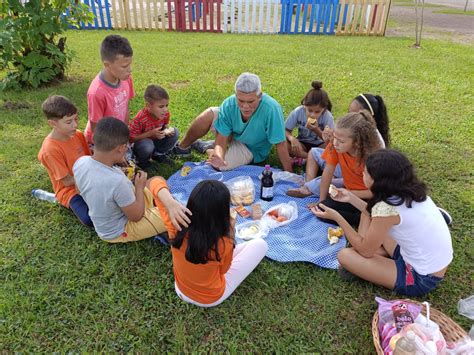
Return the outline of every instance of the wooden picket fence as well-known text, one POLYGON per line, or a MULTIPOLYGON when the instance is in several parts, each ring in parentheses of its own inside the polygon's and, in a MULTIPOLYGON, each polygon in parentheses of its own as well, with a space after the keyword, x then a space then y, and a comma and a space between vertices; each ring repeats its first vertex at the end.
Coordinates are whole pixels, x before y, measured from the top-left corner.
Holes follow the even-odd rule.
POLYGON ((388 18, 391 0, 340 0, 336 34, 341 35, 353 35, 357 34, 362 35, 384 35, 388 18))
POLYGON ((365 35, 384 35, 390 7, 391 0, 80 0, 90 7, 95 16, 94 24, 82 25, 84 29, 101 28, 178 31, 239 33, 290 34, 365 35))

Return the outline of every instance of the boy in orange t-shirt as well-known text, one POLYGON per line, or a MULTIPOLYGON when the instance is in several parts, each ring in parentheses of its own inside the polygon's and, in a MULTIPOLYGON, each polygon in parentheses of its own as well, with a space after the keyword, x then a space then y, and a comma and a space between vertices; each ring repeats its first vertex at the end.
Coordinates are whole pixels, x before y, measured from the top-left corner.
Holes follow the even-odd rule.
POLYGON ((50 178, 57 199, 59 203, 73 212, 84 225, 92 227, 93 224, 89 216, 88 206, 76 190, 72 168, 77 159, 85 155, 92 155, 85 138, 81 131, 77 130, 77 109, 73 103, 64 96, 54 95, 49 97, 43 102, 42 107, 43 112, 48 120, 48 125, 52 127, 52 130, 44 140, 41 148, 38 154, 38 159, 46 169, 50 178))

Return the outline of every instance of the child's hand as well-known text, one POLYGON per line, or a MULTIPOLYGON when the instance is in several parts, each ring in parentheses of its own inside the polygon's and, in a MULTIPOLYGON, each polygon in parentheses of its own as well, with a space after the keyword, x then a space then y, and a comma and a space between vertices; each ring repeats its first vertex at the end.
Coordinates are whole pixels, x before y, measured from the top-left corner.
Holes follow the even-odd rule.
POLYGON ((213 153, 207 160, 208 165, 209 164, 216 169, 218 169, 218 170, 222 167, 226 166, 227 164, 227 163, 224 159, 217 155, 218 154, 213 153))
POLYGON ((306 128, 307 128, 311 130, 316 130, 314 129, 318 128, 318 121, 316 120, 312 121, 308 119, 306 124, 306 128))
POLYGON ((160 140, 164 138, 165 138, 166 135, 165 131, 164 131, 159 128, 154 128, 154 129, 150 131, 150 138, 152 139, 156 139, 160 140))
POLYGON ((163 131, 167 137, 173 136, 175 134, 175 130, 171 127, 168 127, 163 130, 163 131))
POLYGON ((327 144, 331 142, 332 142, 333 138, 333 129, 332 129, 328 126, 326 126, 323 131, 322 133, 322 137, 325 143, 327 144))
POLYGON ((145 188, 147 179, 147 173, 143 171, 138 171, 135 176, 134 181, 135 188, 143 190, 145 188))
POLYGON ((173 199, 173 200, 170 204, 167 209, 168 214, 171 221, 178 231, 182 231, 182 227, 188 227, 191 222, 188 216, 192 215, 191 211, 188 209, 178 201, 173 199))
POLYGON ((332 220, 336 220, 337 217, 341 215, 335 210, 325 206, 324 204, 320 203, 319 205, 315 205, 310 208, 311 212, 318 217, 332 220))
POLYGON ((293 155, 297 156, 301 156, 303 152, 302 151, 302 147, 298 139, 293 137, 290 142, 291 146, 291 151, 293 155))
POLYGON ((344 188, 336 188, 337 192, 337 195, 333 196, 331 194, 331 198, 336 201, 341 202, 349 203, 351 198, 352 192, 344 188))

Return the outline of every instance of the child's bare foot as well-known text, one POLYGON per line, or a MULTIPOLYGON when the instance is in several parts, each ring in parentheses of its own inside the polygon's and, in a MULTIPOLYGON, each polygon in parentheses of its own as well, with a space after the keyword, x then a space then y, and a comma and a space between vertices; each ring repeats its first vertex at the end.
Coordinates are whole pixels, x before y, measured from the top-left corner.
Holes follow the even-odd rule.
POLYGON ((314 194, 305 186, 301 186, 301 187, 293 189, 290 189, 285 193, 289 196, 299 198, 304 198, 310 196, 314 194))

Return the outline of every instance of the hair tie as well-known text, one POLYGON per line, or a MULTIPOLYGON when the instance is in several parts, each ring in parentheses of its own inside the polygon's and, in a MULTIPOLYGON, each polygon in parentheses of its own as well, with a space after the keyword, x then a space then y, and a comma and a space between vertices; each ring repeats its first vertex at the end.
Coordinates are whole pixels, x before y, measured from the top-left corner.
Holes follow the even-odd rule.
POLYGON ((368 100, 363 94, 359 94, 360 98, 361 96, 367 104, 369 108, 372 115, 373 116, 374 116, 374 112, 372 107, 368 100))

